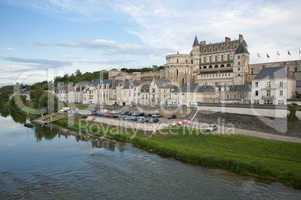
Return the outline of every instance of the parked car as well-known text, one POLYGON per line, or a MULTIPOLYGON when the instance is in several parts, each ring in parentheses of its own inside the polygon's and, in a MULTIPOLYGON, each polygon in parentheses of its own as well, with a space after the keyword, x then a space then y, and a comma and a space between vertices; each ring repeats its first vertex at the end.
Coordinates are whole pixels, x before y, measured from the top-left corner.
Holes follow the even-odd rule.
POLYGON ((170 116, 169 115, 168 119, 176 119, 176 115, 174 114, 170 116))
POLYGON ((159 121, 159 119, 158 118, 150 117, 152 118, 148 118, 148 122, 151 123, 158 123, 159 121))
POLYGON ((63 107, 60 111, 59 109, 59 113, 62 113, 70 111, 72 109, 69 107, 63 107))
POLYGON ((106 112, 106 114, 105 112, 103 116, 105 117, 112 118, 113 118, 113 114, 110 112, 106 112))
POLYGON ((100 111, 96 111, 95 115, 98 116, 104 116, 104 112, 100 111))
POLYGON ((137 118, 137 122, 143 123, 147 121, 145 117, 141 116, 137 118))
POLYGON ((217 125, 213 124, 207 124, 209 125, 202 126, 201 129, 207 132, 212 132, 217 130, 218 129, 217 125))
POLYGON ((177 125, 191 125, 192 123, 192 121, 190 120, 184 119, 186 120, 181 120, 177 122, 177 125))
POLYGON ((159 114, 152 114, 152 117, 155 118, 160 118, 162 116, 159 114))

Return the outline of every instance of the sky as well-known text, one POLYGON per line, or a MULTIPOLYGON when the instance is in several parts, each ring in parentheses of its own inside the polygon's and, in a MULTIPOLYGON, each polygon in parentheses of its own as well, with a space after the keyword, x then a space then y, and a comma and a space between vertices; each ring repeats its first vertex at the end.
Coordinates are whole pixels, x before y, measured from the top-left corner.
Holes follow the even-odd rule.
POLYGON ((0 0, 0 86, 18 82, 27 83, 51 79, 56 76, 74 72, 79 68, 82 72, 125 67, 130 68, 137 68, 165 64, 165 55, 176 52, 189 53, 196 34, 199 40, 205 40, 209 43, 224 41, 225 35, 237 40, 239 33, 243 34, 248 44, 252 63, 269 62, 274 61, 300 59, 299 50, 301 46, 301 0, 295 0, 235 0, 231 1, 225 0, 198 1, 192 0, 166 0, 162 1, 154 0, 53 0, 0 0), (265 58, 268 52, 271 58, 265 58), (289 50, 292 56, 287 55, 289 50))

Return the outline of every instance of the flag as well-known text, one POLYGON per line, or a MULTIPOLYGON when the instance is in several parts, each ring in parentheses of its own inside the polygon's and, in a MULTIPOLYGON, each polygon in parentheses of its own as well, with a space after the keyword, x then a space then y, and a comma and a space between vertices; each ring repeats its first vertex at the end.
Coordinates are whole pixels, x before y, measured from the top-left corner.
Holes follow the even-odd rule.
MULTIPOLYGON (((257 53, 257 57, 260 58, 261 57, 260 53, 257 53)), ((301 50, 301 49, 300 48, 300 50, 301 50)))
POLYGON ((277 52, 277 56, 280 56, 280 52, 278 50, 277 52))
POLYGON ((291 52, 289 51, 288 50, 288 55, 291 56, 291 52))
POLYGON ((270 56, 267 52, 266 57, 269 58, 270 58, 270 56))

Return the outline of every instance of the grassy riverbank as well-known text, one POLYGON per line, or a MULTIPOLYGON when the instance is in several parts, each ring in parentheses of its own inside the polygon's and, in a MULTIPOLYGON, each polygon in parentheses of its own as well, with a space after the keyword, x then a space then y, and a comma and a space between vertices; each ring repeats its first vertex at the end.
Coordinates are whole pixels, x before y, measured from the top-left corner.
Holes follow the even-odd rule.
POLYGON ((103 136, 120 141, 129 142, 138 147, 151 152, 157 153, 162 156, 171 157, 181 161, 206 167, 223 169, 243 175, 247 175, 270 181, 278 181, 291 186, 301 189, 301 144, 275 141, 237 135, 226 136, 216 135, 206 135, 192 129, 176 127, 172 129, 164 130, 161 135, 155 135, 151 137, 140 132, 136 132, 133 130, 121 130, 116 127, 111 127, 97 123, 75 120, 74 125, 67 126, 67 119, 63 119, 54 123, 63 127, 67 127, 72 130, 78 132, 84 133, 88 132, 97 136, 103 136), (173 134, 163 134, 168 132, 173 134))

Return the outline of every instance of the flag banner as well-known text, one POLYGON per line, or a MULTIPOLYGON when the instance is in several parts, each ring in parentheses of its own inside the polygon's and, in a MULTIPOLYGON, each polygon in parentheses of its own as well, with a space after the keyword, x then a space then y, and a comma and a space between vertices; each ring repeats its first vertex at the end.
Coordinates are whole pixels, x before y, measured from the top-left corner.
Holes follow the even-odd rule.
POLYGON ((288 50, 288 55, 291 56, 291 52, 289 51, 288 50))
POLYGON ((270 58, 270 56, 267 52, 266 57, 269 58, 270 58))

